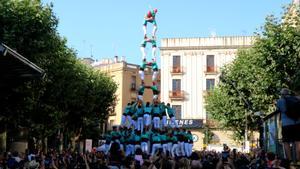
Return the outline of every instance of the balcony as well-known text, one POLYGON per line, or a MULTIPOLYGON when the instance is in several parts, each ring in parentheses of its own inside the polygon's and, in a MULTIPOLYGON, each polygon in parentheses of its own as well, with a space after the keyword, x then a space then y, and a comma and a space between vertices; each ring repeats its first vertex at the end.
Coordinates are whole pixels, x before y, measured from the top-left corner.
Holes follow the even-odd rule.
POLYGON ((136 84, 135 83, 131 83, 130 90, 132 91, 136 91, 136 84))
POLYGON ((218 128, 220 126, 218 121, 217 121, 213 119, 206 119, 206 125, 210 128, 218 128))
POLYGON ((203 90, 203 96, 205 97, 210 95, 212 91, 210 90, 203 90))
POLYGON ((183 73, 183 67, 179 66, 174 66, 169 69, 171 69, 170 73, 171 71, 171 74, 176 75, 182 75, 183 73))
POLYGON ((218 67, 214 66, 205 66, 204 69, 204 73, 207 74, 218 74, 218 67))
POLYGON ((170 91, 169 94, 169 98, 173 100, 183 100, 184 98, 184 91, 178 90, 173 90, 175 91, 170 91))

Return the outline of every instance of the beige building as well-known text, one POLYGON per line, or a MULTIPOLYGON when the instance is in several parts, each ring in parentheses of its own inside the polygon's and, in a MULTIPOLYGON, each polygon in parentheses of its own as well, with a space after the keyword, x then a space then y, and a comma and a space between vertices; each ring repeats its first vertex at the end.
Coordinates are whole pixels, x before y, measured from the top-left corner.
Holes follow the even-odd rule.
MULTIPOLYGON (((118 60, 118 56, 113 59, 104 59, 97 62, 93 61, 92 63, 90 59, 83 59, 83 62, 89 63, 94 69, 99 70, 106 73, 113 78, 113 80, 117 83, 118 87, 116 92, 117 98, 117 103, 115 108, 115 112, 109 116, 108 123, 108 130, 114 125, 118 125, 121 123, 121 119, 122 113, 127 103, 131 102, 136 100, 137 96, 137 91, 141 83, 141 80, 138 73, 139 69, 139 65, 127 63, 124 59, 118 60)), ((148 68, 145 72, 145 86, 152 86, 152 71, 148 68)), ((149 89, 145 89, 144 97, 144 101, 152 101, 152 91, 149 89)), ((159 90, 160 88, 160 76, 158 74, 157 82, 159 90)))
MULTIPOLYGON (((205 97, 213 87, 219 83, 220 68, 225 65, 233 61, 237 54, 238 49, 251 47, 256 37, 251 36, 228 36, 224 37, 189 38, 170 38, 162 39, 160 48, 161 52, 161 67, 165 69, 161 73, 161 99, 171 104, 176 111, 176 119, 189 119, 200 121, 198 128, 193 131, 193 133, 198 140, 195 143, 195 148, 198 149, 202 148, 203 132, 201 132, 203 125, 207 122, 208 114, 205 109, 205 97)), ((233 145, 229 132, 213 131, 218 144, 226 143, 229 145, 233 145)))

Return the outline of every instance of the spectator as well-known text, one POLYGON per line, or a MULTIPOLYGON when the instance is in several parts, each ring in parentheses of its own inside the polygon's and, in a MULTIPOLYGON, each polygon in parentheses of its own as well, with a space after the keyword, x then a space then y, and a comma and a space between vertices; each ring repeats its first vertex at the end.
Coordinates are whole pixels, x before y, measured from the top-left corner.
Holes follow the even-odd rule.
POLYGON ((300 160, 300 134, 296 134, 294 133, 299 133, 300 129, 300 119, 293 119, 287 116, 287 109, 288 111, 286 101, 289 98, 295 97, 290 95, 290 90, 285 88, 283 88, 280 93, 281 94, 281 98, 277 101, 277 109, 280 113, 281 114, 282 128, 282 139, 283 141, 286 158, 289 160, 292 160, 291 150, 290 147, 290 143, 294 143, 296 148, 296 157, 299 162, 300 160))

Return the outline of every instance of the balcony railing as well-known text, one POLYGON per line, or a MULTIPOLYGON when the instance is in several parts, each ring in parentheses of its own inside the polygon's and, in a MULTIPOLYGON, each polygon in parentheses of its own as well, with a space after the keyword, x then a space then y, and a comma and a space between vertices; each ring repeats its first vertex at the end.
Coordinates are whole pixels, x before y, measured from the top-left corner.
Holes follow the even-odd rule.
POLYGON ((204 73, 207 74, 217 74, 218 72, 218 67, 214 66, 205 66, 205 68, 204 73))
POLYGON ((203 96, 207 96, 211 94, 212 90, 203 90, 203 96))
POLYGON ((169 97, 172 99, 180 100, 184 99, 184 91, 178 90, 173 90, 175 91, 170 91, 169 93, 169 97))
POLYGON ((183 67, 179 66, 174 66, 172 67, 171 68, 171 73, 174 74, 183 74, 183 67))

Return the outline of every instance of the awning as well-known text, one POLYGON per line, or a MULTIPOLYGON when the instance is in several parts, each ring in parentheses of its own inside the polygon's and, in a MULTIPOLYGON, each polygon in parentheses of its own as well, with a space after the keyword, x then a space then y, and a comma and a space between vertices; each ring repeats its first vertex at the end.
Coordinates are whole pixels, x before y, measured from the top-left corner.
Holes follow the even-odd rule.
POLYGON ((4 44, 0 42, 0 89, 1 89, 14 86, 21 82, 32 79, 37 78, 43 78, 45 74, 43 69, 40 68, 36 65, 21 55, 4 44))

